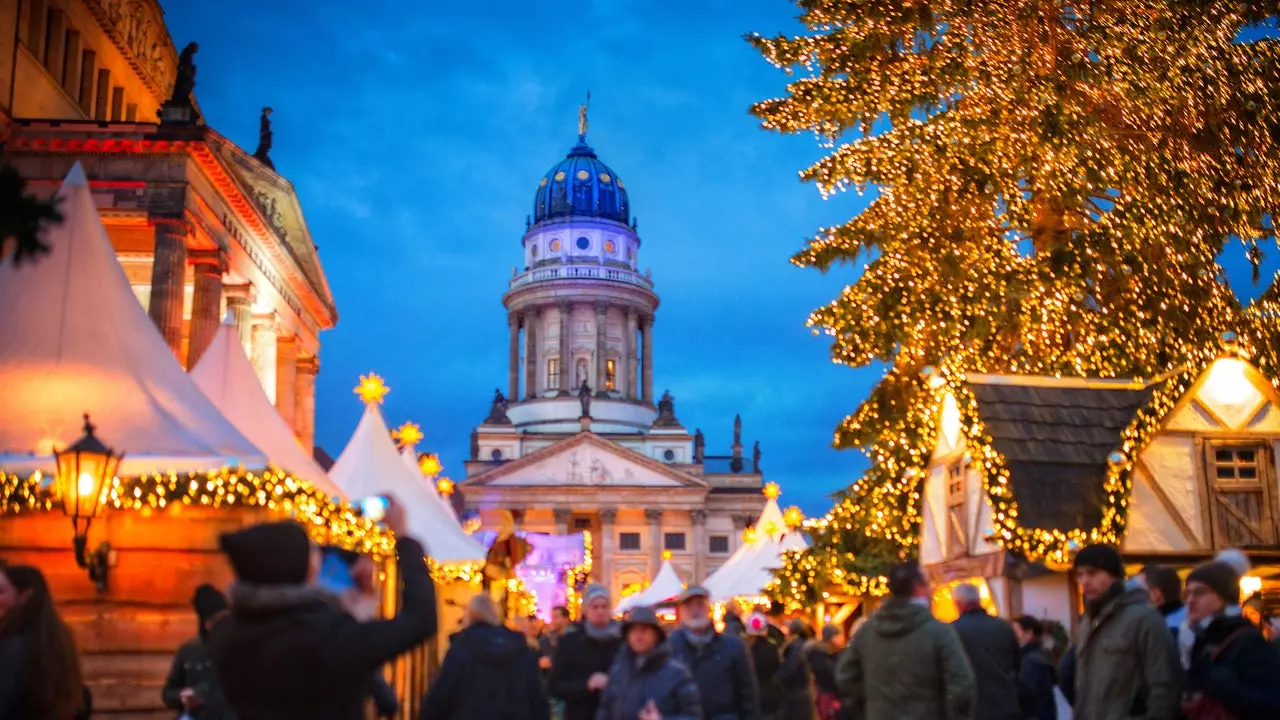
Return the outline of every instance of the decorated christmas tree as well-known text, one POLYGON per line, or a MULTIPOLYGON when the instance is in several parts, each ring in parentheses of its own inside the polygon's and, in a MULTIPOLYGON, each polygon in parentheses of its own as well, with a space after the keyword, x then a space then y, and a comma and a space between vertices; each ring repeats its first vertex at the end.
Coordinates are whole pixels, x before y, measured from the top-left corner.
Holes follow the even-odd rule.
POLYGON ((779 577, 824 564, 856 574, 879 571, 891 557, 880 541, 907 556, 917 535, 918 483, 934 444, 934 383, 963 371, 1151 377, 1193 360, 1225 330, 1245 331, 1250 323, 1217 261, 1224 251, 1242 252, 1259 268, 1265 244, 1275 241, 1274 218, 1280 192, 1280 44, 1250 26, 1275 19, 1276 3, 1129 1, 1086 5, 1011 1, 991 4, 891 0, 798 0, 805 35, 748 38, 768 60, 794 77, 783 97, 759 102, 752 110, 766 128, 783 133, 813 133, 832 151, 800 175, 826 195, 851 189, 873 196, 863 211, 841 226, 821 228, 792 262, 824 271, 843 263, 861 265, 860 278, 809 319, 810 326, 833 337, 832 359, 850 366, 884 365, 888 371, 866 401, 837 427, 835 446, 864 450, 872 468, 842 495, 815 539, 813 554, 826 556, 822 563, 797 556, 779 577))

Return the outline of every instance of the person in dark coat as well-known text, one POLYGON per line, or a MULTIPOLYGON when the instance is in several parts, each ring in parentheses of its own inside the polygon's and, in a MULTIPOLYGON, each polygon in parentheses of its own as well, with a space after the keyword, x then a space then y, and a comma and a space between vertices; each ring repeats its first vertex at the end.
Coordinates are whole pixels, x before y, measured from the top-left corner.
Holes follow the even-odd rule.
POLYGON ((737 637, 716 632, 710 617, 709 592, 704 588, 694 585, 687 588, 681 596, 679 604, 680 627, 671 635, 669 642, 673 657, 691 671, 697 683, 705 720, 758 720, 761 712, 756 678, 744 645, 737 637))
POLYGON ((90 698, 82 677, 80 662, 72 634, 58 613, 43 573, 33 566, 0 566, 0 718, 7 720, 39 720, 87 717, 90 698))
POLYGON ((1044 644, 1044 625, 1034 617, 1023 615, 1014 621, 1012 627, 1020 645, 1018 680, 1019 704, 1023 720, 1057 720, 1057 704, 1054 691, 1056 676, 1055 666, 1044 644))
POLYGON ((1280 658, 1250 621, 1238 614, 1240 599, 1239 572, 1227 562, 1216 560, 1194 569, 1187 577, 1186 592, 1189 625, 1198 629, 1187 674, 1182 711, 1189 717, 1196 717, 1195 708, 1215 702, 1238 720, 1273 720, 1280 717, 1280 658))
POLYGON ((230 720, 234 717, 223 695, 217 673, 206 649, 206 639, 215 625, 229 615, 230 607, 224 594, 212 586, 207 584, 197 587, 192 601, 199 623, 197 636, 180 647, 174 657, 169 674, 160 694, 165 706, 195 720, 230 720))
POLYGON ((495 603, 488 594, 479 594, 472 598, 466 609, 466 628, 453 636, 438 676, 432 684, 424 701, 419 720, 549 720, 550 710, 538 664, 538 651, 530 647, 524 635, 502 626, 495 603))
POLYGON ((975 675, 977 691, 974 720, 1019 720, 1020 714, 1017 677, 1019 669, 1019 644, 1014 632, 1007 622, 991 616, 981 605, 981 596, 977 587, 968 583, 957 586, 953 591, 953 598, 960 616, 952 623, 975 675))
POLYGON ((810 630, 803 620, 795 619, 789 623, 789 640, 782 650, 782 664, 777 674, 782 691, 782 706, 779 715, 779 720, 813 720, 817 708, 812 690, 812 675, 806 657, 805 649, 812 636, 810 630))
POLYGON ((616 662, 612 665, 595 720, 703 720, 704 716, 699 701, 698 687, 688 669, 672 659, 669 647, 663 643, 664 632, 653 608, 639 607, 630 612, 623 626, 625 643, 616 662))
POLYGON ((781 666, 781 648, 773 641, 768 632, 770 624, 764 614, 756 613, 748 618, 746 628, 748 649, 756 677, 759 693, 762 716, 765 720, 774 720, 782 706, 782 690, 777 677, 777 673, 781 666))
POLYGON ((816 704, 819 720, 836 720, 840 713, 839 695, 835 677, 835 672, 840 646, 841 631, 839 627, 830 624, 823 627, 820 638, 808 644, 805 650, 806 658, 813 676, 816 704))
POLYGON ((437 624, 435 593, 420 543, 404 532, 404 511, 396 502, 389 502, 385 522, 396 535, 397 570, 402 582, 399 614, 388 620, 358 622, 336 596, 312 583, 322 561, 299 524, 288 521, 262 524, 222 536, 221 543, 237 578, 229 593, 233 612, 211 632, 207 648, 220 676, 225 697, 239 720, 308 720, 319 717, 336 719, 363 718, 374 670, 433 637, 437 624))
POLYGON ((564 703, 564 720, 594 720, 598 710, 602 691, 608 681, 608 674, 622 644, 621 626, 611 620, 612 608, 608 591, 603 585, 591 584, 585 589, 583 606, 584 620, 579 629, 565 633, 558 642, 552 662, 549 686, 551 695, 564 703))
POLYGON ((723 633, 733 635, 741 639, 745 638, 747 634, 745 625, 741 617, 736 609, 730 609, 725 612, 723 619, 723 633))

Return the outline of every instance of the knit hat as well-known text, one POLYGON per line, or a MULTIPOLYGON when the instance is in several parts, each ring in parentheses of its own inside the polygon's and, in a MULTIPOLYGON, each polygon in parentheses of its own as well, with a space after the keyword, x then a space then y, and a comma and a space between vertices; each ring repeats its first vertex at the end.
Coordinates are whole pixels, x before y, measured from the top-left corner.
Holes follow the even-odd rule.
POLYGON ((1189 586, 1193 582, 1202 584, 1224 599, 1227 605, 1238 605, 1240 601, 1240 578, 1250 567, 1249 561, 1240 550, 1221 551, 1213 560, 1194 569, 1188 576, 1186 581, 1189 586))
POLYGON ((697 585, 689 585, 679 597, 679 603, 683 604, 688 601, 697 598, 701 598, 710 599, 710 592, 704 587, 697 585))
POLYGON ((821 635, 821 640, 825 642, 831 642, 841 634, 841 630, 838 626, 831 624, 827 624, 822 628, 821 635))
POLYGON ((298 585, 306 583, 310 561, 310 541, 301 526, 291 521, 279 521, 252 526, 233 533, 223 534, 220 539, 222 549, 227 556, 238 581, 266 585, 298 585))
POLYGON ((630 611, 627 615, 622 626, 622 632, 624 637, 628 634, 630 629, 636 625, 647 625, 653 627, 657 632, 659 636, 659 642, 665 639, 666 634, 658 617, 653 607, 641 606, 630 611))
POLYGON ((1101 544, 1093 544, 1085 547, 1075 556, 1073 568, 1077 570, 1083 567, 1090 567, 1104 572, 1117 578, 1125 578, 1125 573, 1119 551, 1113 545, 1101 544))
POLYGON ((199 619, 203 623, 229 608, 229 603, 221 591, 209 584, 203 584, 196 588, 192 601, 193 606, 199 619))
POLYGON ((756 612, 749 617, 746 623, 746 631, 748 635, 755 636, 766 636, 768 633, 769 624, 767 619, 762 613, 756 612))
POLYGON ((798 619, 792 619, 788 625, 789 634, 793 637, 802 638, 806 636, 808 631, 808 626, 803 620, 796 618, 798 619))
POLYGON ((609 591, 604 585, 597 583, 591 583, 586 588, 584 592, 583 601, 584 605, 589 604, 593 599, 602 598, 607 602, 610 598, 609 591))

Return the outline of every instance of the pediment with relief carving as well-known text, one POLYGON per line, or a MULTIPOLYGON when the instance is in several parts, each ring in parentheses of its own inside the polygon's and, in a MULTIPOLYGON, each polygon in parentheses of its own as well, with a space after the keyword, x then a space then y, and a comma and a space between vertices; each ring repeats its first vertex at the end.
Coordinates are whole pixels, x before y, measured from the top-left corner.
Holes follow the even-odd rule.
POLYGON ((636 488, 706 488, 705 483, 674 468, 590 433, 583 433, 467 479, 461 486, 517 487, 636 488))
POLYGON ((163 18, 163 13, 156 0, 86 0, 86 4, 141 76, 161 100, 167 99, 172 90, 176 72, 178 55, 163 18))

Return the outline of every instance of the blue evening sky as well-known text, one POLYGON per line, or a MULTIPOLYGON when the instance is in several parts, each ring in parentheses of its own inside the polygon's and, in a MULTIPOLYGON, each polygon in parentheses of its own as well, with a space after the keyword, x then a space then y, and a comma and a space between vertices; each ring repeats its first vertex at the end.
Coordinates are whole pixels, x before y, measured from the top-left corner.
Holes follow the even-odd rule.
POLYGON ((486 415, 493 390, 506 385, 507 327, 500 298, 521 256, 519 243, 539 179, 575 142, 578 103, 592 91, 589 143, 627 184, 643 243, 639 266, 651 269, 662 301, 655 327, 655 390, 670 389, 682 423, 706 433, 709 453, 728 453, 734 413, 742 413, 745 444, 760 439, 766 478, 782 484, 784 500, 817 515, 828 508, 827 494, 851 482, 866 464, 860 453, 830 449, 833 428, 865 395, 882 369, 847 369, 830 363, 827 342, 805 329, 806 316, 857 277, 852 267, 826 275, 790 266, 788 259, 819 226, 840 223, 865 205, 855 193, 825 202, 796 176, 823 153, 813 138, 767 134, 746 111, 750 103, 782 93, 786 78, 740 39, 745 32, 796 31, 796 5, 784 0, 584 0, 566 3, 364 1, 355 6, 324 0, 168 0, 166 20, 176 45, 199 41, 197 95, 209 123, 250 152, 256 146, 259 108, 274 107, 274 163, 296 186, 341 314, 337 328, 324 334, 317 397, 317 442, 337 457, 358 420, 362 407, 352 391, 361 372, 378 371, 392 389, 384 408, 389 424, 418 421, 427 436, 421 448, 440 452, 448 475, 461 479, 470 429, 486 415))

